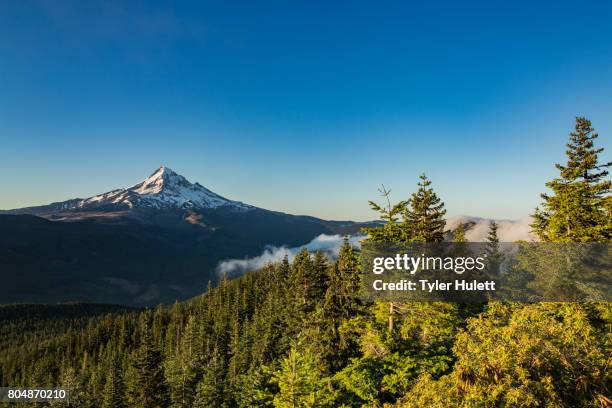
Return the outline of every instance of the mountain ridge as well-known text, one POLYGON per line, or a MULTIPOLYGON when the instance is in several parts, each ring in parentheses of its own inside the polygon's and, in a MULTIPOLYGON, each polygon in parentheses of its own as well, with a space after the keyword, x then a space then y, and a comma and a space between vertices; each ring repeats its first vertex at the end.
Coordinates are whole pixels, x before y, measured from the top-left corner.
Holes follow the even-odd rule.
POLYGON ((75 198, 43 205, 26 207, 0 211, 4 214, 27 214, 44 216, 58 213, 76 211, 115 211, 180 209, 212 209, 224 207, 238 211, 246 211, 258 208, 238 201, 231 200, 211 191, 197 182, 193 184, 183 176, 162 165, 144 180, 130 187, 116 189, 86 198, 75 198))
POLYGON ((140 183, 83 199, 73 199, 44 206, 28 207, 0 212, 0 276, 3 280, 0 290, 0 303, 27 302, 41 303, 69 301, 115 303, 139 307, 185 299, 195 295, 211 281, 216 282, 215 268, 221 260, 256 256, 269 245, 294 247, 306 244, 320 234, 349 234, 357 232, 365 224, 349 221, 328 221, 309 216, 287 214, 260 208, 222 197, 197 183, 192 183, 166 166, 161 166, 140 183))

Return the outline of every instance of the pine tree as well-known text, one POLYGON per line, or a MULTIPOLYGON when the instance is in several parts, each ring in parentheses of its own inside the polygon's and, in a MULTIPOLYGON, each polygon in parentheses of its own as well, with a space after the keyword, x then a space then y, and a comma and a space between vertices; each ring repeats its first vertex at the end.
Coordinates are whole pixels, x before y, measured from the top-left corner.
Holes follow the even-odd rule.
POLYGON ((203 377, 197 386, 195 398, 193 404, 193 408, 198 408, 219 407, 224 406, 226 396, 225 389, 225 367, 223 357, 216 347, 207 363, 207 367, 203 377))
POLYGON ((413 193, 409 201, 409 205, 405 213, 405 221, 407 233, 403 241, 412 242, 440 242, 444 240, 444 228, 446 224, 444 217, 446 213, 443 203, 431 187, 431 181, 427 178, 425 174, 421 174, 417 192, 413 193))
POLYGON ((112 356, 103 391, 101 408, 126 408, 124 392, 124 386, 120 366, 116 356, 112 356))
POLYGON ((612 402, 609 397, 609 347, 606 343, 609 329, 609 316, 606 324, 596 320, 610 313, 609 307, 603 304, 597 305, 605 310, 604 314, 594 308, 586 312, 582 304, 541 302, 526 304, 491 302, 484 313, 478 318, 468 320, 466 327, 455 337, 453 373, 434 379, 429 375, 422 376, 398 405, 405 408, 442 407, 609 407, 612 402))
POLYGON ((386 202, 386 206, 382 206, 370 200, 369 204, 372 209, 380 214, 380 219, 385 223, 380 227, 367 227, 362 229, 363 233, 368 235, 368 240, 372 242, 397 242, 402 240, 402 236, 406 234, 402 231, 402 227, 398 222, 399 217, 405 213, 408 201, 400 201, 399 203, 392 205, 390 199, 391 190, 389 190, 383 185, 378 191, 386 202))
POLYGON ((250 369, 246 374, 240 375, 237 381, 236 400, 237 406, 242 408, 261 407, 272 407, 274 395, 279 392, 276 385, 271 382, 272 371, 266 366, 257 366, 250 369))
POLYGON ((304 247, 295 257, 292 267, 292 285, 293 283, 298 308, 304 318, 307 313, 314 311, 317 305, 322 299, 326 290, 327 266, 327 262, 324 256, 321 252, 316 253, 314 262, 307 250, 304 247))
POLYGON ((345 316, 351 315, 358 311, 361 305, 360 293, 361 289, 361 285, 360 266, 355 251, 349 241, 348 237, 345 237, 336 261, 338 272, 341 278, 341 285, 345 303, 344 310, 345 316))
POLYGON ((302 248, 298 254, 295 257, 292 264, 291 275, 291 282, 294 287, 293 293, 294 293, 298 304, 303 305, 307 304, 310 283, 308 279, 310 273, 310 269, 312 269, 312 261, 310 255, 306 249, 307 248, 302 248))
POLYGON ((314 255, 313 264, 313 268, 311 276, 312 281, 311 282, 310 298, 318 302, 323 299, 328 285, 328 273, 329 263, 327 257, 321 250, 317 250, 314 255))
POLYGON ((451 248, 451 253, 456 257, 464 257, 469 255, 469 250, 468 243, 466 235, 466 223, 460 223, 453 232, 453 240, 454 244, 451 248))
POLYGON ((321 368, 320 361, 310 348, 305 346, 302 340, 294 341, 288 355, 282 362, 280 369, 274 375, 274 380, 281 391, 274 398, 274 406, 280 408, 295 408, 302 407, 306 408, 324 406, 326 400, 325 389, 321 377, 321 368))
POLYGON ((174 407, 189 407, 193 398, 195 386, 196 378, 198 374, 198 366, 201 352, 196 338, 195 321, 194 316, 189 316, 181 334, 177 335, 174 355, 168 356, 164 363, 166 379, 171 388, 171 399, 174 407))
POLYGON ((612 182, 605 177, 609 174, 606 168, 612 166, 611 162, 600 164, 598 159, 604 148, 595 148, 594 141, 598 135, 591 126, 591 122, 582 116, 576 119, 575 129, 570 135, 570 141, 567 145, 566 154, 568 158, 566 165, 556 164, 556 168, 560 171, 560 176, 545 184, 552 190, 552 194, 542 194, 543 203, 540 208, 536 208, 532 229, 542 241, 557 242, 603 242, 612 240, 612 219, 609 209, 609 195, 612 182))
POLYGON ((290 278, 291 271, 291 267, 288 259, 288 255, 286 253, 285 255, 280 263, 281 264, 278 264, 276 268, 275 273, 278 279, 278 282, 283 282, 290 278))
POLYGON ((380 217, 384 222, 383 227, 371 227, 361 229, 368 237, 368 241, 375 242, 404 244, 414 242, 440 242, 444 240, 444 228, 446 224, 444 217, 446 213, 443 203, 431 187, 431 182, 424 174, 421 174, 417 192, 413 193, 408 201, 402 201, 392 206, 389 196, 391 191, 384 188, 378 190, 387 201, 386 208, 371 201, 369 202, 372 209, 380 213, 380 217), (402 220, 398 222, 400 215, 402 220))
POLYGON ((463 243, 467 242, 466 233, 466 227, 464 223, 460 223, 454 231, 453 237, 453 241, 457 243, 463 243))
MULTIPOLYGON (((408 202, 401 202, 393 207, 388 200, 388 208, 384 210, 371 204, 372 208, 380 212, 387 217, 387 224, 395 223, 397 219, 397 211, 402 214, 403 219, 401 224, 391 229, 386 225, 380 228, 363 229, 369 234, 368 241, 402 244, 407 244, 417 242, 440 242, 444 241, 445 213, 444 204, 431 187, 431 182, 426 175, 422 174, 418 183, 418 190, 413 194, 408 202)), ((388 302, 383 305, 388 306, 388 332, 393 333, 395 325, 395 315, 409 313, 410 305, 400 302, 388 302)), ((382 190, 383 195, 388 198, 388 190, 382 190)))
POLYGON ((499 249, 499 240, 497 232, 498 228, 498 224, 492 219, 489 224, 489 231, 487 237, 487 241, 486 245, 485 252, 487 259, 489 273, 497 274, 499 271, 499 267, 502 261, 503 256, 499 249))
POLYGON ((162 365, 162 355, 154 341, 151 326, 151 314, 148 312, 142 315, 140 323, 140 346, 134 353, 132 364, 134 369, 130 392, 131 406, 138 408, 163 408, 168 406, 169 399, 168 392, 162 365))
POLYGON ((71 366, 67 366, 62 371, 59 386, 68 391, 68 397, 69 405, 64 401, 60 400, 51 402, 50 406, 54 407, 57 406, 72 406, 85 407, 92 403, 88 399, 86 394, 84 391, 75 369, 71 366))
POLYGON ((498 234, 497 232, 499 227, 497 223, 493 220, 492 219, 489 223, 489 229, 487 237, 487 241, 490 245, 486 246, 489 248, 496 249, 499 242, 498 234))

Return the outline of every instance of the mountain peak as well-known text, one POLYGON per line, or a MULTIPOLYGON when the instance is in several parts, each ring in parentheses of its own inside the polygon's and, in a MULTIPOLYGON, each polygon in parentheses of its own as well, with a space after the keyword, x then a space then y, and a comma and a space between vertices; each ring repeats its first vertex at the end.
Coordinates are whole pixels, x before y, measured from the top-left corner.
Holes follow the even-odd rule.
POLYGON ((149 178, 157 178, 162 177, 160 178, 169 177, 174 175, 178 174, 168 167, 162 165, 154 171, 149 178))
POLYGON ((84 199, 75 199, 60 203, 54 203, 53 207, 59 211, 82 210, 95 210, 148 209, 160 210, 177 209, 213 209, 222 207, 240 211, 254 209, 252 206, 225 198, 209 190, 198 183, 191 183, 186 178, 167 167, 162 165, 143 181, 131 187, 119 189, 84 199))
MULTIPOLYGON (((127 189, 122 189, 112 193, 119 193, 121 201, 132 207, 173 208, 206 208, 229 207, 237 209, 247 209, 252 207, 243 203, 227 199, 209 190, 198 183, 192 183, 185 178, 168 167, 162 165, 143 181, 127 189)), ((116 198, 112 203, 117 203, 116 198)))
POLYGON ((165 189, 170 189, 175 188, 181 185, 186 187, 193 186, 186 178, 178 174, 168 167, 162 165, 150 175, 147 179, 131 188, 134 191, 140 194, 156 194, 160 193, 165 189))
POLYGON ((223 208, 236 211, 245 211, 255 209, 256 207, 226 198, 215 193, 198 183, 192 183, 183 176, 169 168, 162 165, 143 181, 131 187, 118 189, 84 199, 78 198, 42 206, 11 210, 12 213, 47 214, 75 211, 99 211, 152 210, 201 210, 223 208))

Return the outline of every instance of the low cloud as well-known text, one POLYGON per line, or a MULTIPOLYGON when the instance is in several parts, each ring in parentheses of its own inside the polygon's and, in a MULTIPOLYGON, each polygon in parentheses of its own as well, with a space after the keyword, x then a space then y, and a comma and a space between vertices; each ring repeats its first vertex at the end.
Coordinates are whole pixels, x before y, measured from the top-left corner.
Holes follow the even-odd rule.
MULTIPOLYGON (((295 256, 302 248, 306 248, 310 252, 321 250, 331 258, 336 258, 345 238, 340 235, 333 235, 321 234, 308 243, 298 247, 289 247, 283 246, 279 247, 273 246, 267 246, 264 250, 261 255, 252 258, 236 259, 232 259, 221 261, 217 266, 216 270, 219 275, 229 277, 238 276, 248 271, 259 269, 270 263, 280 262, 286 255, 291 262, 295 256)), ((361 235, 349 236, 349 241, 353 246, 358 247, 360 242, 365 236, 361 235)))
MULTIPOLYGON (((514 242, 519 240, 532 241, 537 239, 530 233, 531 229, 530 225, 533 221, 531 217, 527 216, 516 220, 495 220, 498 225, 498 237, 501 242, 514 242)), ((474 217, 458 216, 450 218, 447 222, 447 229, 454 230, 461 223, 475 223, 466 233, 467 240, 471 242, 481 242, 485 241, 489 231, 489 225, 490 219, 474 217)))
MULTIPOLYGON (((236 277, 252 270, 260 269, 270 263, 280 262, 286 255, 290 262, 303 247, 312 252, 320 249, 331 258, 337 257, 344 239, 342 235, 333 235, 321 234, 308 243, 299 247, 273 246, 267 246, 261 254, 255 257, 239 259, 231 259, 220 261, 216 268, 218 276, 236 277)), ((530 232, 531 217, 525 217, 518 220, 495 220, 498 224, 498 235, 500 242, 514 242, 518 240, 524 240, 531 241, 536 239, 530 232)), ((485 242, 489 229, 489 219, 474 217, 459 216, 451 218, 447 221, 447 230, 453 230, 461 223, 473 223, 472 227, 466 232, 466 238, 472 242, 485 242)), ((349 236, 350 243, 355 247, 359 247, 360 241, 364 239, 366 235, 349 236)))

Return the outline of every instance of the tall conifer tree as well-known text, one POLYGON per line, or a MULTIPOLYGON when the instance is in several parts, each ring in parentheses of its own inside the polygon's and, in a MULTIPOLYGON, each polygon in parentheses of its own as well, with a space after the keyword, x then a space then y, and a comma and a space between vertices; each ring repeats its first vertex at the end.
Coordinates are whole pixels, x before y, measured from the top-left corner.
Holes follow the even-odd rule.
POLYGON ((196 393, 192 406, 195 408, 219 407, 224 406, 225 399, 229 396, 226 394, 225 371, 225 366, 223 357, 216 347, 207 363, 206 370, 201 381, 197 384, 196 393))
POLYGON ((378 190, 380 194, 386 202, 386 205, 379 205, 373 201, 369 201, 370 208, 379 213, 380 219, 385 223, 380 227, 369 227, 363 228, 363 232, 368 235, 368 240, 372 242, 397 242, 402 241, 402 236, 405 235, 402 230, 402 226, 399 222, 399 217, 405 214, 406 208, 408 201, 401 201, 395 204, 391 204, 390 195, 391 191, 383 185, 378 190))
POLYGON ((453 234, 453 241, 457 243, 463 243, 467 242, 466 231, 466 227, 464 223, 460 223, 455 230, 453 234))
POLYGON ((571 133, 566 152, 568 159, 565 165, 555 164, 561 175, 547 183, 547 187, 552 190, 552 194, 541 194, 543 202, 533 215, 534 221, 532 225, 532 229, 542 241, 559 242, 575 242, 608 241, 612 240, 612 214, 610 214, 610 190, 612 183, 607 177, 608 173, 607 169, 612 163, 599 163, 599 155, 603 152, 603 148, 596 148, 594 142, 599 136, 593 129, 589 120, 583 117, 576 118, 575 130, 571 133))
POLYGON ((102 403, 101 408, 122 408, 126 407, 125 400, 125 392, 121 369, 117 356, 112 355, 110 361, 110 365, 107 373, 106 382, 103 391, 102 403))
POLYGON ((497 273, 502 260, 503 256, 499 249, 499 240, 497 232, 498 230, 498 224, 492 219, 489 224, 489 231, 487 236, 486 253, 488 266, 490 273, 497 273))
POLYGON ((431 187, 431 182, 425 174, 421 174, 418 186, 418 190, 412 194, 409 204, 405 214, 405 222, 408 235, 403 239, 408 241, 429 242, 440 242, 444 240, 444 228, 446 224, 444 217, 446 213, 443 203, 431 187))
POLYGON ((304 247, 295 257, 292 267, 292 279, 295 290, 295 294, 298 305, 298 309, 304 314, 311 312, 316 308, 317 303, 322 300, 326 289, 327 271, 327 262, 322 252, 318 251, 313 260, 307 250, 304 247))
POLYGON ((169 396, 162 365, 162 356, 154 340, 151 325, 151 312, 145 312, 140 319, 140 346, 135 352, 132 360, 134 377, 132 380, 130 393, 131 399, 131 406, 138 408, 164 408, 168 406, 169 400, 169 396))

